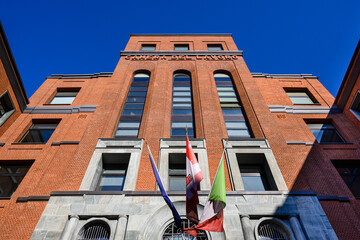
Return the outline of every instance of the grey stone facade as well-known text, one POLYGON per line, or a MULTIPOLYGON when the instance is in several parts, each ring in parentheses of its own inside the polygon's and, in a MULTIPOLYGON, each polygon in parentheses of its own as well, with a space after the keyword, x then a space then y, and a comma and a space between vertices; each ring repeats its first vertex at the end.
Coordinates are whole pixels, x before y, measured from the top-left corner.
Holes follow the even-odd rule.
MULTIPOLYGON (((119 240, 124 239, 130 240, 137 239, 160 239, 165 229, 173 220, 171 212, 160 195, 155 192, 140 195, 135 192, 131 192, 115 195, 94 195, 77 192, 70 196, 60 196, 64 195, 71 195, 64 192, 51 197, 31 238, 33 240, 48 239, 75 239, 81 228, 88 222, 95 219, 99 219, 108 223, 110 227, 111 239, 119 240)), ((306 195, 294 196, 285 191, 259 194, 255 194, 243 191, 228 192, 227 199, 227 205, 224 211, 224 231, 220 233, 209 233, 208 238, 213 240, 224 239, 257 239, 257 227, 262 220, 273 219, 282 223, 290 234, 292 239, 337 239, 335 234, 329 222, 318 201, 316 196, 306 195)), ((180 196, 169 194, 181 216, 185 218, 185 193, 180 196)), ((207 198, 207 193, 202 192, 200 198, 200 204, 198 208, 200 215, 207 198)))

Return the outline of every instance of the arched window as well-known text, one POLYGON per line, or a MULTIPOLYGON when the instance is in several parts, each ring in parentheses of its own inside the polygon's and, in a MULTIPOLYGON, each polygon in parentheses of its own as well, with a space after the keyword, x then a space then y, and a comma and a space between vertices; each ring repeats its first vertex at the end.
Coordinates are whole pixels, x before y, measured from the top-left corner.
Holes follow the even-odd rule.
POLYGON ((138 73, 134 75, 132 82, 126 101, 125 106, 122 113, 116 130, 115 137, 120 138, 137 138, 138 136, 140 125, 147 93, 150 76, 148 73, 138 73))
POLYGON ((110 228, 108 224, 103 221, 98 220, 94 220, 86 224, 80 231, 78 235, 77 240, 105 240, 109 239, 110 235, 110 228))
POLYGON ((283 225, 278 221, 277 221, 270 219, 266 219, 268 220, 263 220, 259 225, 257 229, 258 233, 258 239, 261 240, 289 240, 291 239, 290 235, 283 225))
MULTIPOLYGON (((192 239, 190 240, 195 239, 194 237, 182 232, 181 229, 177 228, 177 227, 174 221, 166 227, 164 232, 162 236, 162 240, 180 240, 187 239, 185 240, 192 239)), ((181 220, 182 228, 188 228, 196 226, 197 225, 193 222, 187 219, 183 219, 181 220)), ((207 232, 200 230, 197 235, 196 239, 199 240, 208 240, 207 232)))
POLYGON ((171 135, 172 138, 184 138, 186 135, 186 129, 187 127, 189 137, 195 137, 194 125, 193 114, 192 91, 191 84, 191 78, 189 74, 183 73, 175 73, 173 77, 173 85, 172 108, 171 135))
POLYGON ((228 136, 230 138, 249 138, 251 137, 244 113, 243 112, 241 104, 238 96, 235 90, 232 79, 228 74, 220 73, 215 73, 214 76, 215 81, 217 90, 226 127, 228 136))

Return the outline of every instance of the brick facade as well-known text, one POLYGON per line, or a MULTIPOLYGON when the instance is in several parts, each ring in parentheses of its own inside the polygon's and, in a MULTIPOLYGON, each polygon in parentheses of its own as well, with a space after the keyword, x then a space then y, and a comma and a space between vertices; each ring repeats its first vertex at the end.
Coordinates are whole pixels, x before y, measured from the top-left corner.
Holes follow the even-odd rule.
MULTIPOLYGON (((39 220, 47 204, 45 214, 54 214, 64 211, 52 199, 51 193, 55 191, 78 191, 85 175, 99 139, 112 139, 129 90, 134 73, 142 69, 150 72, 150 80, 138 138, 144 139, 149 145, 158 164, 161 139, 169 139, 171 135, 172 87, 173 73, 178 70, 188 71, 191 75, 196 138, 205 139, 210 181, 214 178, 223 148, 223 140, 228 138, 214 79, 214 72, 221 70, 231 75, 254 139, 267 139, 287 187, 289 191, 315 191, 331 225, 327 229, 333 228, 340 239, 355 239, 360 235, 359 204, 339 175, 331 160, 348 159, 360 159, 359 124, 346 113, 324 113, 320 111, 330 111, 335 100, 314 75, 278 75, 252 74, 230 35, 187 35, 132 35, 115 69, 112 74, 76 75, 56 75, 49 77, 33 95, 28 106, 28 112, 22 113, 2 135, 0 131, 0 141, 6 144, 0 148, 0 161, 4 163, 24 161, 32 161, 32 166, 10 199, 0 200, 1 239, 54 239, 59 239, 56 231, 36 234, 32 232, 42 227, 39 220), (348 144, 319 144, 303 119, 323 119, 332 122, 348 144), (41 144, 17 143, 34 121, 40 119, 60 119, 59 124, 47 143, 41 144), (308 89, 317 103, 308 109, 296 110, 301 105, 293 105, 284 89, 308 89), (59 88, 81 88, 71 105, 53 106, 48 104, 59 88), (189 44, 190 55, 186 53, 173 54, 174 44, 189 44), (207 44, 216 44, 223 45, 224 52, 207 54, 207 44), (157 44, 155 53, 141 51, 141 44, 157 44), (291 112, 285 110, 275 111, 273 105, 280 109, 296 109, 291 112), (91 108, 96 110, 77 110, 91 108)), ((141 155, 136 184, 134 191, 156 191, 156 184, 147 153, 144 147, 141 155)), ((227 192, 233 189, 229 165, 225 165, 227 192)), ((232 235, 226 232, 227 239, 244 239, 239 235, 232 235)), ((241 204, 231 198, 230 203, 241 204)), ((0 77, 4 70, 0 67, 0 77)))

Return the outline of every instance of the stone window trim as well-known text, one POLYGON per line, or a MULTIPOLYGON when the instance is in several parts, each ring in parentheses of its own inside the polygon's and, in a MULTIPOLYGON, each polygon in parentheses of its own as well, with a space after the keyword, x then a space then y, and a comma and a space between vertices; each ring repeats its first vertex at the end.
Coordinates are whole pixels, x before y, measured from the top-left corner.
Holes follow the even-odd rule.
POLYGON ((79 234, 83 227, 92 222, 102 222, 108 225, 110 229, 110 235, 109 240, 124 239, 127 224, 128 220, 128 216, 122 215, 108 215, 104 216, 98 215, 100 216, 88 215, 70 215, 64 227, 60 240, 77 240, 79 234))
POLYGON ((352 112, 356 118, 360 121, 360 111, 356 109, 359 109, 360 107, 360 90, 356 90, 358 91, 356 92, 352 102, 350 105, 350 112, 352 112))
POLYGON ((79 189, 79 191, 95 191, 98 183, 101 176, 102 170, 103 154, 109 153, 114 154, 121 154, 125 153, 130 154, 128 165, 127 172, 124 184, 123 191, 135 191, 136 183, 140 161, 141 154, 143 145, 143 139, 127 139, 99 139, 97 145, 93 154, 90 161, 84 177, 79 189))
POLYGON ((0 99, 5 99, 7 102, 7 107, 12 110, 10 110, 4 113, 0 118, 0 126, 2 126, 6 121, 16 110, 13 102, 10 96, 10 94, 8 90, 5 91, 5 92, 0 95, 0 99))
POLYGON ((226 155, 228 169, 229 171, 230 179, 233 191, 244 191, 244 187, 236 154, 263 154, 269 169, 270 173, 266 173, 273 178, 275 184, 277 189, 276 191, 287 191, 288 189, 280 170, 277 164, 277 162, 268 142, 266 139, 223 139, 223 146, 226 147, 225 155, 226 155))
MULTIPOLYGON (((169 153, 181 153, 186 154, 186 139, 160 139, 160 148, 158 166, 159 174, 164 187, 167 191, 169 188, 169 153)), ((191 144, 194 151, 198 156, 198 160, 201 170, 203 174, 204 178, 200 183, 200 187, 201 191, 211 190, 211 186, 208 162, 205 139, 190 139, 191 144)))

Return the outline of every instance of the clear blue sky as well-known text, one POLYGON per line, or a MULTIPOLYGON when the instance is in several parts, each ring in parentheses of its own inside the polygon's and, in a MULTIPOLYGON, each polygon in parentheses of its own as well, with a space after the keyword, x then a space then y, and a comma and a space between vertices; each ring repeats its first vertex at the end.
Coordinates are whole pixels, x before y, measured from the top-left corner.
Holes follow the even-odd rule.
POLYGON ((106 72, 112 72, 118 62, 120 51, 124 49, 131 33, 231 33, 239 49, 244 51, 244 58, 251 72, 278 73, 310 73, 316 76, 335 97, 360 36, 360 0, 346 1, 268 1, 230 1, 226 0, 218 1, 124 1, 67 0, 57 1, 18 1, 0 0, 0 17, 22 78, 29 96, 43 83, 46 77, 52 74, 66 74, 106 72))

